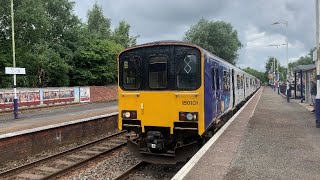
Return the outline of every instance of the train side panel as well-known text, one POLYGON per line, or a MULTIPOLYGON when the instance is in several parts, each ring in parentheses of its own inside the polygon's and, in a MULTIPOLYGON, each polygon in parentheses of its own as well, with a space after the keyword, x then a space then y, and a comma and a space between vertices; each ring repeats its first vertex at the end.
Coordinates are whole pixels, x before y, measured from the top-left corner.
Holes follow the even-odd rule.
POLYGON ((214 121, 220 116, 225 113, 229 112, 233 107, 233 100, 234 102, 233 95, 233 87, 234 85, 232 79, 232 68, 227 64, 214 57, 207 54, 207 55, 204 61, 204 97, 205 97, 204 101, 205 107, 204 105, 205 113, 205 129, 209 128, 214 121))

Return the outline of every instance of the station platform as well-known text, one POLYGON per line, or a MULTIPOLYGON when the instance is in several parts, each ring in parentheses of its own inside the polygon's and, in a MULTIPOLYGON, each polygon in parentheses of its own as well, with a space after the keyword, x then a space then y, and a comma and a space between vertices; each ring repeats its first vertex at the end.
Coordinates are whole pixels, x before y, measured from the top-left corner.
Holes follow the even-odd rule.
POLYGON ((82 104, 77 104, 62 106, 53 107, 37 109, 28 110, 20 111, 18 119, 14 119, 13 112, 0 113, 0 136, 6 134, 26 130, 63 123, 86 118, 117 112, 118 108, 116 100, 113 102, 100 103, 82 104))
POLYGON ((320 129, 315 128, 315 118, 313 114, 304 107, 295 102, 287 103, 286 99, 278 95, 268 87, 264 87, 259 90, 232 119, 229 120, 224 127, 211 138, 203 147, 173 178, 174 179, 257 179, 320 179, 320 129))

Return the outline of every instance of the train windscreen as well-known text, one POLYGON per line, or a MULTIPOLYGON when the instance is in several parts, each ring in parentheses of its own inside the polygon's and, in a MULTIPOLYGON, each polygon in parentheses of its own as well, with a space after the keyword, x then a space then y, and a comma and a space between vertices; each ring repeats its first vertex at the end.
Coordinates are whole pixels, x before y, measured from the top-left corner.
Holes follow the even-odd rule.
POLYGON ((201 84, 201 56, 200 51, 196 48, 187 46, 169 45, 142 47, 123 52, 119 58, 119 85, 122 89, 127 90, 195 90, 199 88, 201 84))

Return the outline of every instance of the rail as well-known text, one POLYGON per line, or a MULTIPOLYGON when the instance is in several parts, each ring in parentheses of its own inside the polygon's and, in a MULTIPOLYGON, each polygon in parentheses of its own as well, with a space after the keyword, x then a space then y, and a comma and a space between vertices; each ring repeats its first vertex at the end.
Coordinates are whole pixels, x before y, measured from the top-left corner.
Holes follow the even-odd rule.
POLYGON ((74 148, 69 150, 64 151, 24 165, 8 170, 4 172, 0 173, 0 179, 6 178, 11 179, 14 177, 18 177, 27 178, 31 176, 35 177, 35 176, 39 177, 36 179, 54 179, 58 177, 62 176, 72 170, 73 171, 82 166, 88 162, 94 160, 102 155, 109 153, 117 149, 126 145, 125 136, 126 131, 123 131, 97 140, 74 148), (52 162, 56 162, 56 166, 62 167, 63 168, 52 167, 52 162), (116 140, 123 136, 123 141, 116 140), (71 158, 75 159, 74 161, 66 160, 71 158), (86 155, 78 155, 82 153, 86 155), (45 175, 43 175, 43 171, 45 171, 45 175), (107 144, 111 146, 112 147, 108 147, 107 144), (35 174, 36 171, 40 172, 35 174), (114 141, 113 138, 117 138, 114 141), (34 173, 28 173, 32 171, 34 173), (95 149, 101 149, 99 150, 95 149))

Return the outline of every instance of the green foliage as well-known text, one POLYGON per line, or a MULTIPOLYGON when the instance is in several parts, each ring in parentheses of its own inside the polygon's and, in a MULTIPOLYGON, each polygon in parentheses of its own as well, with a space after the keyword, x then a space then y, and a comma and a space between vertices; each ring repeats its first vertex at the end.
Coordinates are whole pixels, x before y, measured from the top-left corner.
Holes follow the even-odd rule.
MULTIPOLYGON (((73 4, 66 0, 54 0, 50 1, 38 0, 14 0, 14 10, 15 14, 14 19, 15 24, 16 62, 18 67, 25 67, 27 74, 23 76, 19 74, 17 81, 18 86, 34 87, 45 86, 67 86, 69 82, 69 78, 66 73, 70 70, 69 66, 66 62, 66 56, 61 56, 61 54, 51 47, 58 45, 62 46, 68 39, 80 21, 72 14, 73 4)), ((0 44, 7 48, 1 52, 0 57, 4 57, 1 61, 6 63, 0 63, 0 68, 4 70, 4 67, 12 66, 11 28, 10 1, 5 1, 0 7, 0 23, 0 31, 0 44)), ((9 87, 9 84, 12 84, 12 78, 10 77, 0 81, 0 87, 9 87)))
POLYGON ((113 34, 113 38, 115 42, 120 44, 124 47, 126 48, 128 47, 135 46, 136 44, 136 40, 138 36, 134 37, 133 37, 129 35, 130 25, 125 22, 126 21, 122 21, 118 24, 120 25, 115 29, 113 34))
POLYGON ((53 86, 65 86, 69 84, 69 78, 67 74, 70 68, 63 58, 47 44, 45 42, 40 44, 35 44, 30 52, 26 54, 26 58, 24 60, 25 68, 29 70, 28 73, 28 80, 25 85, 22 84, 22 86, 42 87, 53 86))
MULTIPOLYGON (((63 86, 75 86, 106 85, 116 83, 117 77, 117 65, 116 61, 118 53, 125 47, 135 45, 136 37, 129 36, 130 25, 123 21, 119 25, 115 32, 111 32, 110 27, 110 19, 103 16, 102 8, 96 4, 93 7, 88 13, 88 23, 84 24, 74 15, 73 10, 74 3, 67 0, 53 0, 49 1, 41 0, 14 0, 15 24, 16 59, 17 67, 26 67, 26 75, 19 75, 17 78, 17 86, 32 87, 63 86)), ((7 88, 12 86, 12 76, 4 75, 4 68, 12 66, 12 61, 10 1, 2 1, 0 8, 0 77, 0 88, 7 88)))
POLYGON ((93 39, 83 41, 74 54, 75 55, 73 65, 71 73, 71 85, 102 85, 115 84, 117 81, 117 55, 123 50, 122 46, 112 41, 108 40, 101 40, 97 38, 91 38, 93 39))
POLYGON ((316 49, 314 48, 310 50, 308 54, 309 55, 303 56, 302 56, 296 61, 289 63, 289 67, 290 69, 294 69, 299 65, 304 65, 315 64, 315 61, 314 63, 312 58, 313 54, 313 51, 316 49))
POLYGON ((287 68, 284 67, 280 65, 279 61, 274 57, 269 57, 269 58, 266 63, 265 68, 265 76, 268 77, 269 72, 274 72, 274 69, 277 73, 278 72, 277 65, 279 62, 279 67, 278 65, 280 76, 280 80, 284 81, 286 80, 287 68), (275 67, 273 66, 275 63, 275 67))
POLYGON ((111 25, 110 19, 104 17, 102 7, 97 4, 97 2, 96 2, 93 7, 92 10, 89 10, 87 15, 88 19, 88 28, 89 32, 96 35, 100 37, 106 38, 110 37, 111 32, 110 27, 110 23, 111 25))
POLYGON ((267 76, 266 76, 264 72, 261 72, 256 70, 249 67, 242 69, 244 71, 254 76, 260 80, 262 82, 260 83, 264 83, 268 82, 267 76))
POLYGON ((242 46, 242 45, 238 37, 237 31, 233 29, 232 25, 230 23, 226 23, 222 21, 209 21, 205 19, 201 19, 198 23, 194 25, 187 31, 183 40, 186 42, 192 43, 200 46, 204 48, 234 65, 236 64, 236 60, 238 55, 237 52, 242 46))

